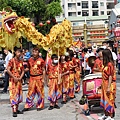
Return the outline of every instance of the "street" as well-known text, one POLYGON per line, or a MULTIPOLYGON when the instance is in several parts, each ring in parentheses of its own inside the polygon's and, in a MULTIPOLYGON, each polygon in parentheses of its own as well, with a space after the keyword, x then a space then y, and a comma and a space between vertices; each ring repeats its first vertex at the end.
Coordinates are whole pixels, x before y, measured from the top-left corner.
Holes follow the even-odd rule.
MULTIPOLYGON (((24 112, 24 114, 22 115, 18 115, 18 117, 17 118, 13 118, 12 115, 12 111, 11 107, 9 103, 9 94, 0 94, 0 120, 33 120, 39 119, 42 120, 97 120, 99 116, 101 116, 103 114, 103 110, 101 108, 97 107, 93 107, 91 112, 90 116, 85 116, 83 110, 82 111, 83 107, 82 105, 79 105, 79 101, 82 95, 82 91, 79 94, 76 94, 76 98, 72 99, 74 100, 69 100, 67 104, 63 105, 60 103, 61 101, 60 99, 59 103, 60 109, 54 109, 50 111, 48 109, 49 105, 49 101, 47 99, 48 92, 47 94, 48 89, 49 88, 45 87, 45 106, 44 110, 40 111, 37 111, 35 107, 30 110, 31 111, 24 112)), ((117 76, 117 93, 116 104, 117 106, 115 120, 120 120, 120 76, 117 76)), ((23 103, 20 104, 19 108, 21 111, 24 107, 27 91, 27 85, 23 86, 23 94, 24 100, 23 98, 23 103)), ((1 91, 3 89, 1 88, 0 88, 1 91)), ((81 86, 81 91, 82 89, 82 87, 81 86)), ((36 99, 35 100, 36 102, 36 99)))

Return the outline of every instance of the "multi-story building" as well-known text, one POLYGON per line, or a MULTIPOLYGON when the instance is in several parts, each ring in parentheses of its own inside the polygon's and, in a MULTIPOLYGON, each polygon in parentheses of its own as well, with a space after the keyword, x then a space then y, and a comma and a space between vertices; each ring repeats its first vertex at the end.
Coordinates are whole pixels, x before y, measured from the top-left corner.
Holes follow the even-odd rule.
POLYGON ((95 16, 106 15, 110 15, 111 9, 114 8, 114 0, 61 0, 61 4, 63 9, 63 14, 59 17, 64 17, 66 18, 71 17, 86 16, 95 16))
POLYGON ((64 18, 66 18, 71 21, 73 29, 73 37, 75 41, 80 40, 84 42, 87 41, 87 43, 93 42, 91 43, 97 43, 97 45, 101 45, 103 41, 108 40, 108 24, 104 24, 107 23, 111 12, 111 9, 115 7, 114 6, 115 0, 61 0, 61 5, 63 9, 63 13, 58 17, 56 18, 57 22, 61 22, 64 18), (86 25, 86 30, 84 27, 85 23, 86 25))

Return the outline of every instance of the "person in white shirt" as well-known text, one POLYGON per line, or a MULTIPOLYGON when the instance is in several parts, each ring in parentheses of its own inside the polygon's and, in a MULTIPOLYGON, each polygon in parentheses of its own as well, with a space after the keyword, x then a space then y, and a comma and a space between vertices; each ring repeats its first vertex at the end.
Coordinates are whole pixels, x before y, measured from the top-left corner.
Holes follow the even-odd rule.
POLYGON ((9 51, 5 49, 4 50, 5 55, 6 53, 4 68, 5 66, 4 74, 5 72, 5 79, 4 88, 1 93, 4 93, 2 94, 7 93, 7 89, 9 85, 9 76, 6 69, 8 64, 10 60, 11 58, 12 60, 13 54, 9 52, 11 51, 9 51))
POLYGON ((109 45, 108 48, 112 53, 113 61, 114 59, 115 69, 116 67, 116 63, 117 57, 116 53, 112 51, 112 46, 109 45))
POLYGON ((90 56, 90 54, 87 48, 84 48, 83 51, 85 55, 84 58, 84 75, 88 75, 90 73, 91 69, 88 65, 87 60, 90 56))

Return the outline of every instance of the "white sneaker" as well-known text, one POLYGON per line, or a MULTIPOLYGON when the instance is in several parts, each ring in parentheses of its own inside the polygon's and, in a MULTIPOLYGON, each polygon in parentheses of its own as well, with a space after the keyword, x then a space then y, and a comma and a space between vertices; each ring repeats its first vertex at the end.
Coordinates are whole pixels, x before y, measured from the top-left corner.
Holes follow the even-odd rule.
POLYGON ((105 119, 106 120, 107 116, 105 116, 105 113, 104 115, 98 118, 98 120, 104 120, 105 119))
POLYGON ((114 118, 112 118, 109 116, 104 120, 114 120, 114 118))

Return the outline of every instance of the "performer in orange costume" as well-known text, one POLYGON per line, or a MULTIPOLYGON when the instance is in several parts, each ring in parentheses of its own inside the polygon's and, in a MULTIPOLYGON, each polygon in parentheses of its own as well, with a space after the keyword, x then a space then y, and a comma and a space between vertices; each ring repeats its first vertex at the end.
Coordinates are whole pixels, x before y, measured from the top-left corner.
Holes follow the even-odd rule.
POLYGON ((103 59, 102 52, 104 49, 103 48, 99 48, 96 52, 98 53, 98 57, 94 62, 93 73, 100 72, 102 72, 103 64, 103 59))
POLYGON ((65 58, 68 56, 65 57, 64 55, 60 57, 61 66, 62 70, 62 89, 63 97, 63 101, 60 103, 65 104, 66 104, 67 100, 67 96, 69 92, 69 66, 68 62, 65 61, 65 58))
POLYGON ((112 118, 114 117, 115 109, 115 105, 116 89, 116 75, 114 65, 114 60, 113 60, 111 51, 107 49, 103 50, 103 66, 104 64, 103 72, 102 89, 101 100, 100 104, 102 108, 103 106, 105 115, 104 115, 101 117, 97 119, 101 120, 103 119, 108 120, 113 120, 112 118))
POLYGON ((49 89, 48 98, 49 102, 50 100, 50 105, 48 109, 48 110, 52 110, 54 108, 60 109, 60 107, 58 105, 58 99, 60 99, 62 94, 61 91, 61 75, 62 71, 60 65, 58 64, 59 60, 58 62, 58 56, 55 54, 54 53, 51 57, 52 61, 52 64, 48 64, 47 75, 47 81, 49 89))
POLYGON ((77 53, 74 53, 74 60, 76 65, 77 65, 75 69, 75 82, 76 84, 75 93, 78 93, 80 91, 80 87, 81 77, 80 79, 81 75, 80 76, 81 72, 81 68, 80 61, 78 57, 77 53))
POLYGON ((45 64, 43 59, 39 57, 39 48, 34 48, 32 52, 33 56, 34 57, 31 57, 28 61, 28 68, 30 72, 30 79, 29 83, 28 92, 26 100, 26 103, 24 108, 23 111, 27 111, 32 107, 34 106, 33 100, 34 100, 36 94, 38 95, 37 106, 36 104, 37 110, 38 111, 39 111, 43 109, 44 107, 44 86, 45 70, 45 64))
POLYGON ((73 99, 75 97, 74 92, 74 79, 75 73, 75 69, 77 66, 75 61, 73 57, 74 57, 74 54, 72 50, 69 50, 70 59, 69 64, 69 70, 70 68, 69 77, 69 95, 70 99, 73 99))
POLYGON ((18 110, 18 106, 21 101, 22 103, 22 97, 23 99, 22 92, 22 78, 24 74, 24 70, 23 63, 20 59, 21 53, 22 55, 22 50, 21 50, 17 48, 15 50, 15 57, 10 60, 8 64, 7 71, 10 76, 9 83, 9 84, 10 100, 12 108, 13 108, 13 117, 17 117, 17 114, 22 114, 22 112, 18 110))

